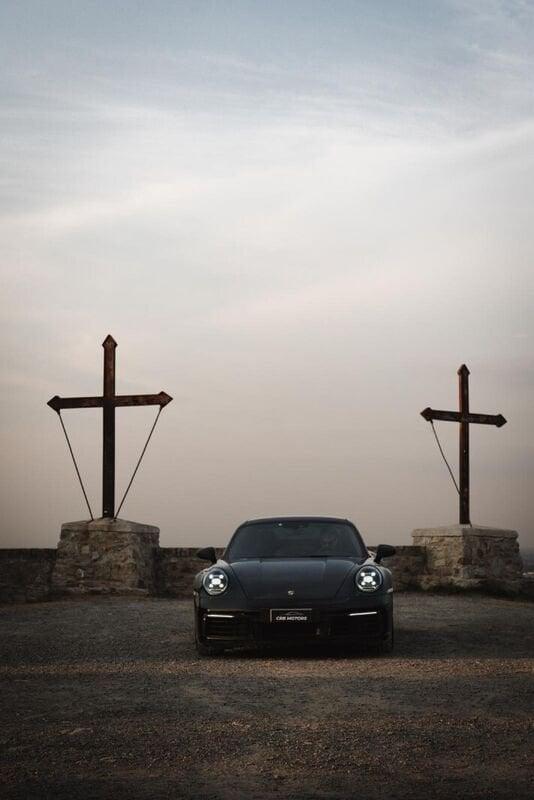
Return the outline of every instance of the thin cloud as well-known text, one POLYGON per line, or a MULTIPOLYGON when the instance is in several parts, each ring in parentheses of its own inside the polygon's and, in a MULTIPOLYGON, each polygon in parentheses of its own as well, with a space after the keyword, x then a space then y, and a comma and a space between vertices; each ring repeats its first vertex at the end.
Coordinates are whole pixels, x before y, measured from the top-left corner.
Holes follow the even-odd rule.
MULTIPOLYGON (((457 365, 466 360, 473 371, 473 399, 480 390, 480 409, 499 407, 510 421, 499 438, 484 438, 483 465, 497 463, 498 471, 478 467, 474 502, 486 524, 515 525, 532 540, 534 513, 523 485, 531 463, 532 351, 532 182, 529 177, 534 155, 534 93, 531 82, 533 18, 529 4, 496 2, 416 4, 317 4, 313 16, 298 2, 221 6, 174 3, 165 6, 165 23, 140 3, 118 22, 104 2, 88 4, 83 23, 74 9, 36 6, 30 19, 16 3, 4 27, 2 186, 3 340, 6 345, 4 402, 11 432, 5 451, 4 541, 54 545, 60 522, 80 515, 79 495, 46 400, 53 394, 97 394, 101 383, 101 341, 109 331, 119 342, 119 381, 134 391, 165 389, 177 399, 166 412, 166 433, 157 439, 152 466, 139 477, 129 514, 161 524, 163 544, 193 544, 221 530, 221 520, 236 522, 242 516, 321 507, 350 516, 393 542, 409 541, 410 528, 451 520, 456 510, 418 410, 430 402, 455 402, 457 365), (399 488, 398 471, 409 451, 409 468, 399 488)), ((70 415, 97 495, 100 459, 99 416, 70 415)), ((118 460, 135 464, 131 435, 142 417, 126 413, 118 460)), ((447 442, 456 453, 456 433, 449 429, 447 442)))

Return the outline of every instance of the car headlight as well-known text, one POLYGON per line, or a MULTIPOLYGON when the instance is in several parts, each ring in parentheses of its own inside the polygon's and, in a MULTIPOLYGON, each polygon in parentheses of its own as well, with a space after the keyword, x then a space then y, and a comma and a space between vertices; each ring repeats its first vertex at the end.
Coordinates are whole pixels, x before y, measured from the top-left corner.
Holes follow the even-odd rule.
POLYGON ((383 578, 381 572, 376 567, 370 566, 363 566, 357 573, 355 577, 355 582, 358 589, 364 592, 373 592, 380 588, 383 582, 383 578))
POLYGON ((228 575, 221 569, 217 568, 215 569, 209 569, 203 579, 203 585, 206 591, 210 595, 220 595, 228 588, 228 575))

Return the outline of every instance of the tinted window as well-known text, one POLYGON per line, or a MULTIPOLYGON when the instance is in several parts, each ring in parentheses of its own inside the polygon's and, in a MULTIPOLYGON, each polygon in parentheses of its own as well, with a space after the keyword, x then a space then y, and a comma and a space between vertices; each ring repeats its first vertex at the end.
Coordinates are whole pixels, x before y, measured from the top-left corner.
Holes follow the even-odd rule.
POLYGON ((311 521, 286 521, 280 522, 256 523, 242 526, 237 530, 225 556, 227 560, 236 560, 250 558, 288 558, 340 556, 361 558, 367 556, 353 527, 346 523, 311 521))

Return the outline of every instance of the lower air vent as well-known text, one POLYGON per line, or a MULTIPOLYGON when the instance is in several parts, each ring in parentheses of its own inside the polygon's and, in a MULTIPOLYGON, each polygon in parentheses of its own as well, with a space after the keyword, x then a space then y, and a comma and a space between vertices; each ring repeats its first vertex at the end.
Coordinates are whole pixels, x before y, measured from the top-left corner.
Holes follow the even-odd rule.
POLYGON ((205 634, 207 638, 230 638, 234 639, 247 637, 249 633, 248 619, 236 616, 232 617, 220 617, 207 615, 205 622, 205 634))

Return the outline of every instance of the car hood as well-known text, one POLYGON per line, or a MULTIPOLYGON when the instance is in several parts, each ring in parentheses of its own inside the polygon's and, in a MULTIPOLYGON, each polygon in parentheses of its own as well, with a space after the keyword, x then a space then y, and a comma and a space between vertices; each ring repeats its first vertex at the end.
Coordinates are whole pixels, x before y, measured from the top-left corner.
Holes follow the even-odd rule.
POLYGON ((307 600, 328 600, 334 598, 349 573, 359 561, 354 559, 339 557, 329 557, 325 558, 259 559, 232 562, 231 567, 249 600, 265 602, 282 602, 286 605, 298 605, 307 600), (287 594, 291 591, 295 594, 287 594))

